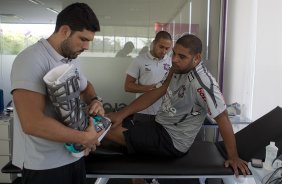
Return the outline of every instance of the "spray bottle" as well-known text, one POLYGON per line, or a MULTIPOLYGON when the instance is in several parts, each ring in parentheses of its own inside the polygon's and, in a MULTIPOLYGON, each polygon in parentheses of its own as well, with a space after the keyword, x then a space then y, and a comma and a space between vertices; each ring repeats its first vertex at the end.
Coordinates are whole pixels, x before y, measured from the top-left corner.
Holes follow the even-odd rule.
POLYGON ((272 164, 274 160, 277 156, 278 149, 275 145, 275 142, 269 142, 271 143, 267 146, 266 147, 266 152, 265 161, 263 165, 264 168, 268 170, 272 170, 273 168, 272 169, 272 164))

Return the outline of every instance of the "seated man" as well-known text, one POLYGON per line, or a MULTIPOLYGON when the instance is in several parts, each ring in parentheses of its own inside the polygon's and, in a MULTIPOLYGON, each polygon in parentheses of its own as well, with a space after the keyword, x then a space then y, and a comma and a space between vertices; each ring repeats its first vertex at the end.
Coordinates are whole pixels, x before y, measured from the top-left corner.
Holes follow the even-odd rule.
POLYGON ((208 71, 201 60, 202 44, 200 39, 193 35, 185 35, 178 39, 173 49, 172 64, 170 73, 162 86, 158 88, 145 93, 123 109, 117 112, 108 115, 113 123, 112 128, 106 136, 109 139, 115 142, 126 146, 129 153, 133 153, 173 157, 180 157, 187 153, 201 127, 204 120, 208 113, 217 122, 227 150, 228 157, 225 163, 226 167, 230 166, 234 169, 235 175, 239 175, 239 170, 245 175, 250 173, 247 166, 247 162, 240 159, 237 152, 235 139, 231 124, 228 118, 226 107, 222 94, 217 83, 208 71), (161 97, 163 98, 162 104, 154 120, 150 122, 134 123, 128 127, 122 127, 122 122, 124 118, 147 107, 152 104, 161 97))

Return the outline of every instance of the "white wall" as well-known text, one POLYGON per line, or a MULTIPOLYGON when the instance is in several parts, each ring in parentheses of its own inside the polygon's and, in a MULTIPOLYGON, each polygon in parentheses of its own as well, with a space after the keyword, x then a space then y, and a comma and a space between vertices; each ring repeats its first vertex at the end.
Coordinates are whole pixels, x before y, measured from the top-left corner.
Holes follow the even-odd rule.
POLYGON ((126 71, 129 65, 132 61, 132 58, 115 58, 93 57, 80 57, 80 63, 81 69, 88 79, 94 86, 97 94, 103 98, 103 101, 105 110, 110 111, 116 110, 121 108, 128 104, 135 99, 135 93, 131 93, 125 92, 124 88, 124 84, 126 75, 126 71), (111 107, 111 110, 108 108, 111 107))
POLYGON ((254 117, 258 117, 264 114, 264 111, 268 111, 279 105, 282 107, 282 44, 282 24, 281 20, 282 12, 282 0, 258 0, 258 14, 257 37, 257 45, 255 75, 254 92, 253 115, 254 117))
POLYGON ((278 20, 282 15, 282 1, 278 0, 235 0, 237 1, 228 0, 228 16, 226 55, 226 59, 224 71, 224 93, 227 103, 237 102, 243 105, 242 109, 245 116, 253 120, 257 119, 277 106, 282 106, 282 96, 280 95, 282 91, 282 66, 280 53, 282 49, 281 42, 282 23, 278 20))

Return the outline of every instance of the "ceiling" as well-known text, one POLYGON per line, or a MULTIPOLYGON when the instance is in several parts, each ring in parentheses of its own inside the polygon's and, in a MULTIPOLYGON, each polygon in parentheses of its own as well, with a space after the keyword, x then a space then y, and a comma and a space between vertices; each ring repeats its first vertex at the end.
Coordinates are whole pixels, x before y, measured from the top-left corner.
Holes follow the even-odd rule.
MULTIPOLYGON (((98 17, 102 26, 143 26, 141 27, 153 26, 155 22, 170 22, 181 9, 188 0, 84 0, 78 2, 84 2, 91 6, 98 17)), ((20 23, 35 24, 42 23, 46 24, 55 23, 57 14, 45 8, 50 8, 54 10, 60 11, 67 5, 78 1, 68 0, 33 0, 40 4, 35 4, 29 1, 32 0, 0 0, 0 23, 20 23)))

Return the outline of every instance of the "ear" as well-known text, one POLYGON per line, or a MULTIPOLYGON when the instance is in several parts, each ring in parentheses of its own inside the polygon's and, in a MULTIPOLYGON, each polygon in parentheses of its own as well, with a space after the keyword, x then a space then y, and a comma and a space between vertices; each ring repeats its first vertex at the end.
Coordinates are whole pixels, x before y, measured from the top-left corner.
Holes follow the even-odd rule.
POLYGON ((71 30, 69 28, 66 34, 66 35, 68 38, 71 34, 71 30))
POLYGON ((201 54, 199 53, 195 55, 193 59, 193 63, 198 64, 201 60, 201 54))
POLYGON ((70 36, 71 32, 71 30, 69 26, 65 25, 64 25, 60 27, 59 31, 61 35, 65 38, 68 38, 70 36))
POLYGON ((154 47, 156 43, 155 39, 154 39, 151 44, 151 46, 153 46, 154 47))

